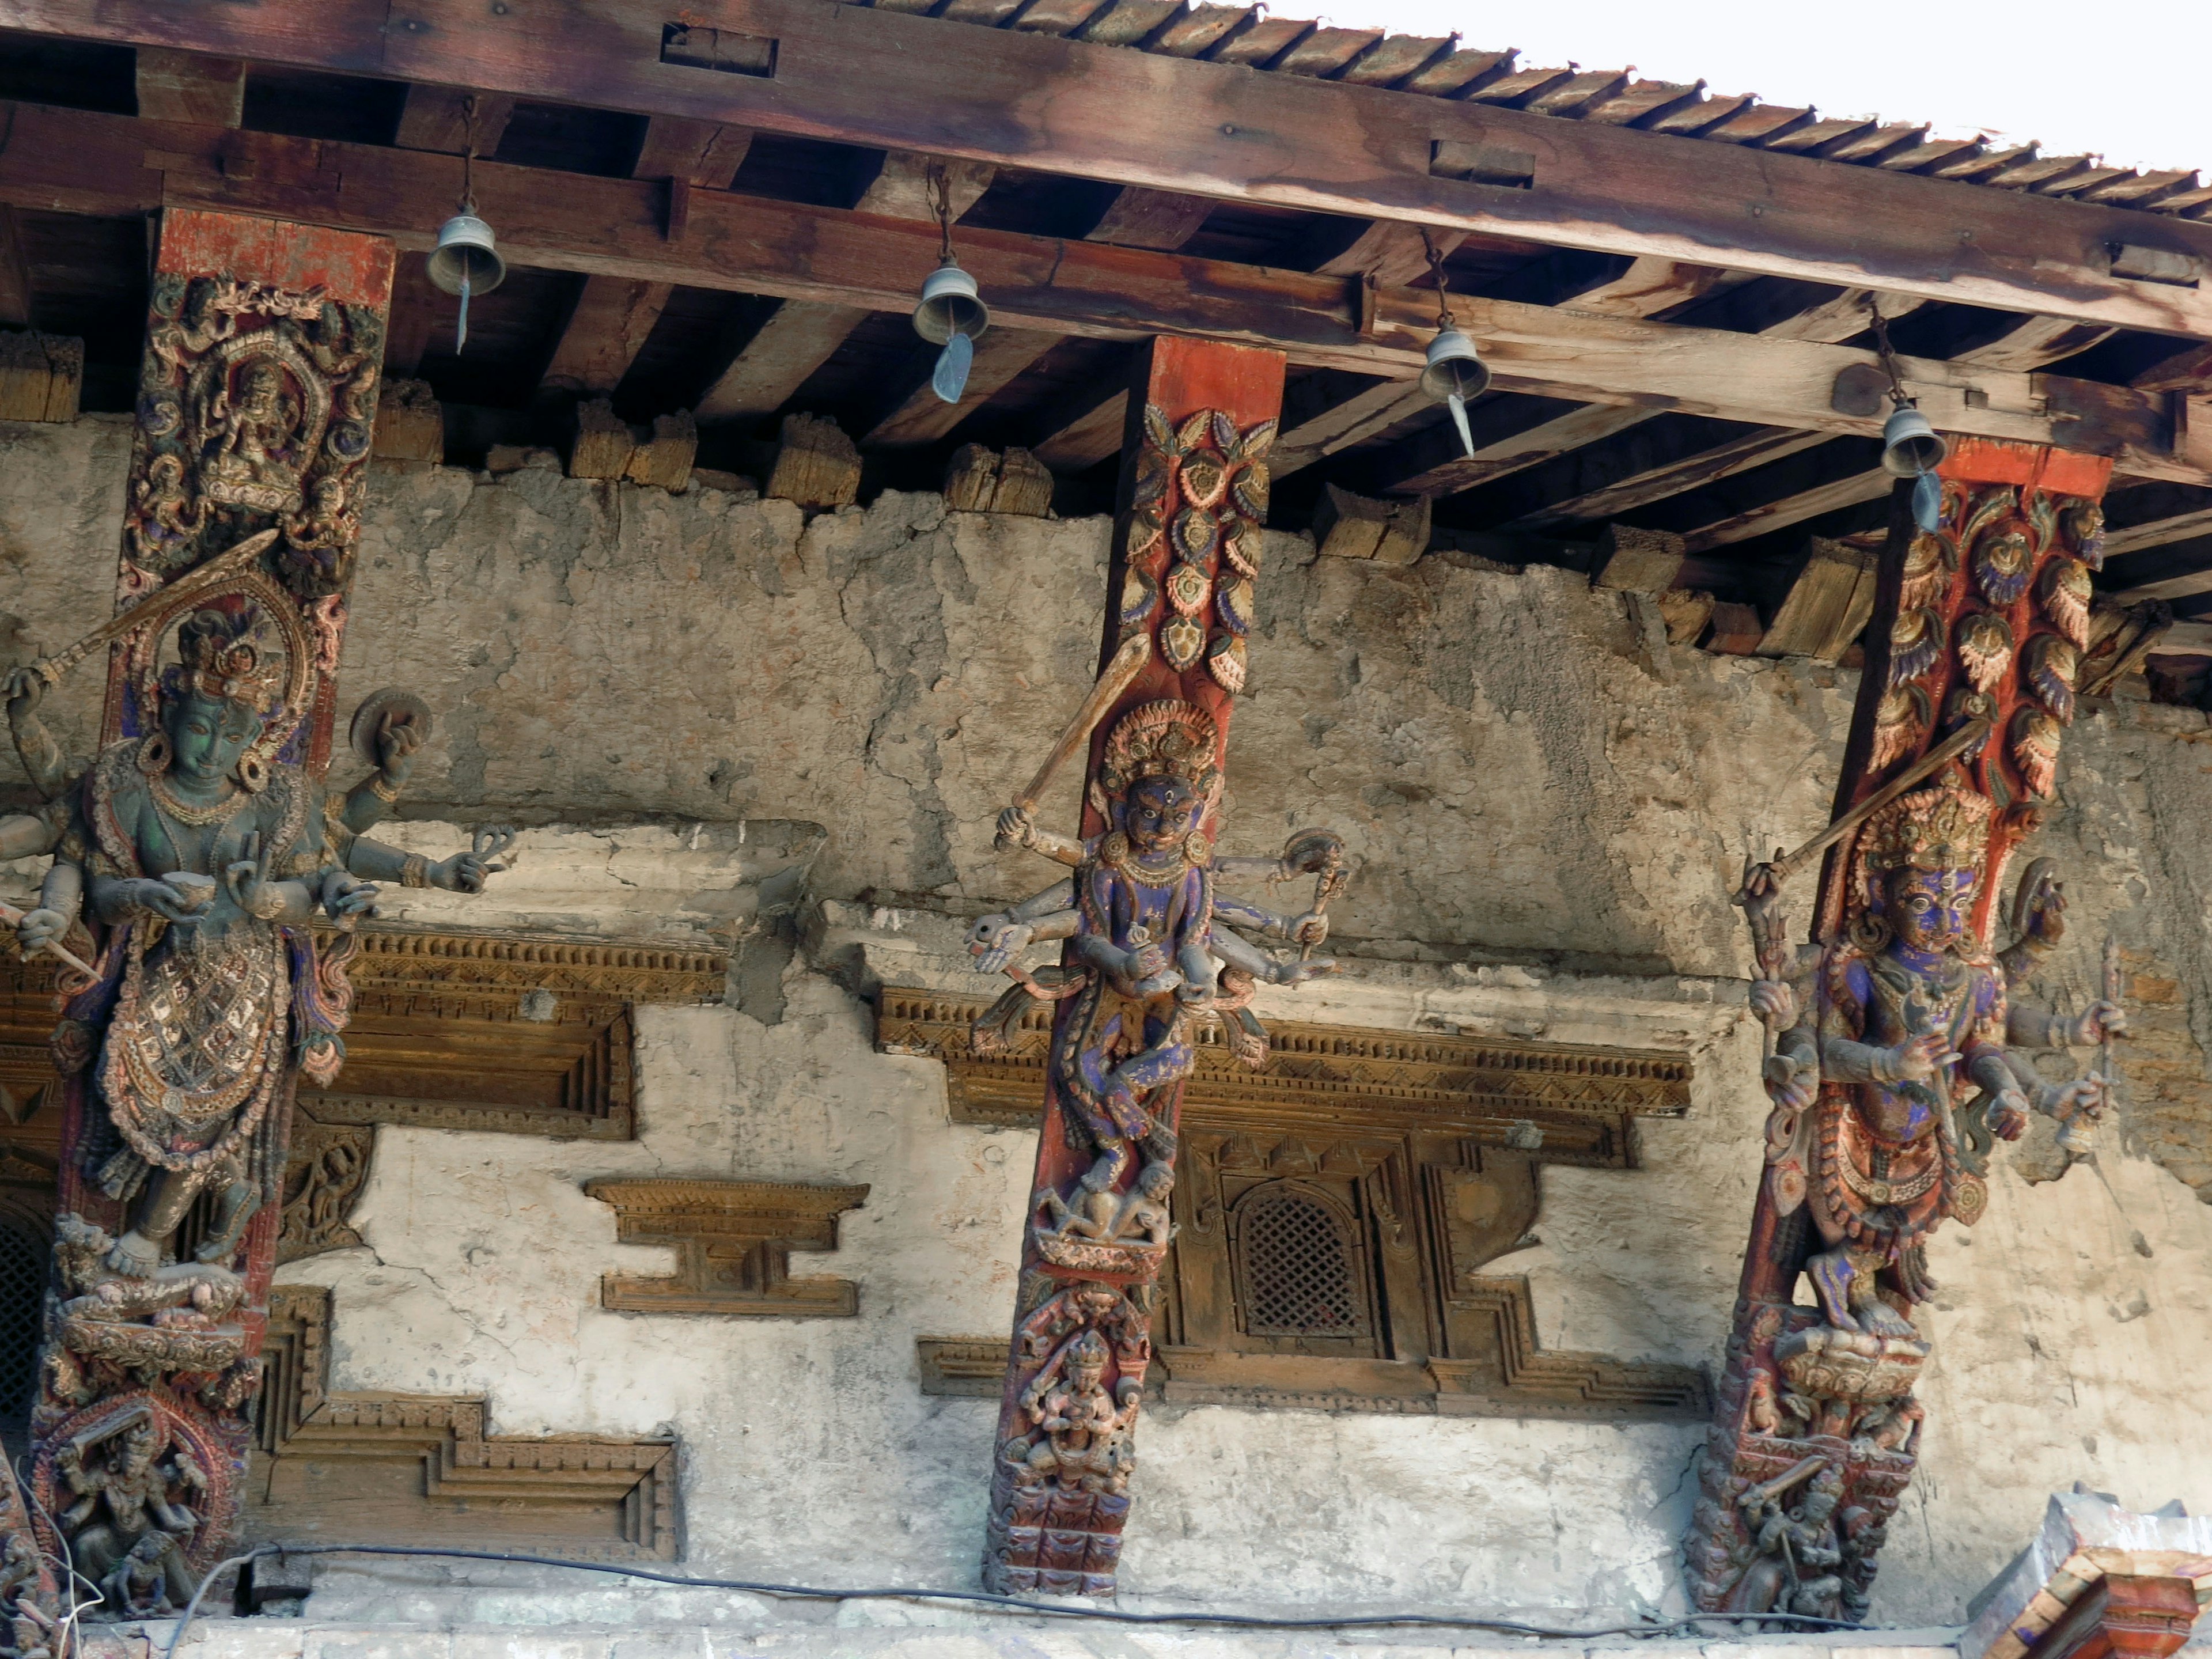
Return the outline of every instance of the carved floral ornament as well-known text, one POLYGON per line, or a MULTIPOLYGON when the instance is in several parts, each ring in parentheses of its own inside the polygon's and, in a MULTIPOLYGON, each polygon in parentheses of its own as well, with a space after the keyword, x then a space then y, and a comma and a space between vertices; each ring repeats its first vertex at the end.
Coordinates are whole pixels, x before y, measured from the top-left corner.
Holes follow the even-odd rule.
POLYGON ((1158 626, 1163 659, 1179 672, 1205 659, 1209 673, 1231 695, 1242 692, 1247 675, 1246 637, 1252 623, 1270 481, 1267 460, 1278 429, 1272 418, 1240 432, 1231 417, 1218 410, 1200 410, 1176 425, 1154 404, 1145 409, 1145 444, 1138 459, 1119 618, 1124 633, 1152 626, 1164 597, 1170 613, 1158 626), (1216 575, 1216 554, 1229 570, 1216 575), (1209 619, 1218 627, 1208 647, 1209 619))

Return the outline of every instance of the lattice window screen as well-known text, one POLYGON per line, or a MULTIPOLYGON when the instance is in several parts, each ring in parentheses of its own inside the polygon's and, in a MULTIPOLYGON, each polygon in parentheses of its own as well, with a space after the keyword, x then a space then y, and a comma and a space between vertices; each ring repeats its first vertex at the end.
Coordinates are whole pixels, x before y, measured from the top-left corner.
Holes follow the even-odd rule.
POLYGON ((1237 1287, 1247 1334, 1255 1336, 1358 1338, 1367 1334, 1365 1300, 1360 1291, 1357 1254, 1344 1220, 1322 1200, 1286 1186, 1273 1186, 1252 1194, 1240 1207, 1237 1242, 1237 1287))
POLYGON ((48 1247, 43 1237, 34 1236, 27 1224, 0 1216, 0 1425, 11 1427, 25 1419, 36 1371, 38 1347, 49 1267, 48 1247))

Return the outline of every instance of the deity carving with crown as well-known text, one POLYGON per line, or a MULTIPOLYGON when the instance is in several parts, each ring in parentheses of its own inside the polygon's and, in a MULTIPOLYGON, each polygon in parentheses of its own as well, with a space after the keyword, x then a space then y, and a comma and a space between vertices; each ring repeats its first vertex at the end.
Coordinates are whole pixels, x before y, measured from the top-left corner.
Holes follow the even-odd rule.
MULTIPOLYGON (((1079 1182, 1084 1196, 1113 1194, 1126 1183, 1138 1147, 1149 1163, 1173 1167, 1173 1134, 1147 1107, 1155 1092, 1190 1075, 1199 1022, 1222 1018, 1240 1059, 1264 1065, 1266 1035, 1246 1008, 1258 982, 1292 985, 1334 969, 1331 959, 1275 958, 1231 929, 1275 935, 1309 950, 1327 938, 1327 916, 1318 909, 1288 916, 1217 891, 1223 877, 1261 877, 1271 881, 1341 867, 1341 845, 1327 832, 1303 832, 1279 859, 1215 858, 1203 823, 1222 791, 1215 722, 1189 702, 1161 700, 1129 709, 1109 732, 1095 787, 1108 830, 1080 842, 1036 829, 1024 808, 1008 808, 998 824, 1001 836, 1068 866, 1076 872, 1006 911, 981 917, 970 932, 970 948, 981 971, 1015 971, 1019 982, 976 1026, 979 1049, 1003 1048, 1008 1025, 1031 999, 1076 999, 1072 1017, 1057 1023, 1050 1064, 1054 1085, 1090 1145, 1092 1160, 1079 1182), (1072 940, 1071 965, 1024 971, 1009 968, 1025 946, 1037 939, 1072 940)), ((1063 1226, 1047 1236, 1087 1257, 1061 1264, 1114 1270, 1106 1257, 1144 1246, 1075 1246, 1063 1226)), ((1071 1206, 1060 1194, 1038 1194, 1038 1205, 1064 1217, 1071 1206)))

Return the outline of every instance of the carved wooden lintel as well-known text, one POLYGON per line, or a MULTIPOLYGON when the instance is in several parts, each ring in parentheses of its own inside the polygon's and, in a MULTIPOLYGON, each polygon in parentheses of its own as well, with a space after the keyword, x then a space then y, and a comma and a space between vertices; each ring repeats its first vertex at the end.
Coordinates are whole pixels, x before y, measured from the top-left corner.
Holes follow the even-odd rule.
POLYGON ((699 1180, 606 1179, 586 1182, 586 1193, 616 1208, 620 1243, 672 1246, 678 1255, 677 1273, 665 1278, 611 1273, 603 1280, 603 1305, 616 1311, 793 1317, 852 1316, 857 1312, 858 1287, 851 1281, 830 1276, 791 1277, 788 1257, 793 1249, 829 1250, 836 1247, 836 1217, 864 1202, 869 1188, 699 1180))
POLYGON ((2038 1537, 1969 1605, 1970 1623, 1957 1644, 1962 1659, 2163 1659, 2186 1644, 2201 1611, 2212 1599, 2212 1517, 2191 1516, 2178 1501, 2148 1515, 2127 1511, 2111 1495, 2088 1492, 2078 1483, 2072 1492, 2052 1495, 2038 1537))
MULTIPOLYGON (((324 1127, 395 1125, 624 1140, 634 1133, 633 1010, 641 1004, 694 1004, 720 1000, 729 961, 720 951, 569 940, 510 933, 363 928, 350 973, 356 991, 344 1067, 333 1088, 300 1087, 301 1113, 324 1127)), ((52 1027, 53 965, 16 957, 0 962, 0 1091, 24 1103, 55 1079, 46 1040, 52 1027)))
MULTIPOLYGON (((1682 1054, 1271 1021, 1269 1063, 1256 1073, 1235 1060, 1218 1026, 1200 1032, 1195 1069, 1185 1086, 1184 1113, 1194 1120, 1252 1121, 1274 1127, 1342 1126, 1380 1109, 1498 1146, 1518 1146, 1537 1127, 1544 1161, 1613 1167, 1633 1167, 1633 1119, 1681 1116, 1688 1109, 1692 1062, 1682 1054)), ((1039 1119, 1051 1006, 1042 1003, 1013 1028, 1007 1053, 986 1059, 973 1054, 967 1033, 990 999, 908 988, 885 988, 878 1005, 877 1045, 884 1052, 937 1059, 946 1064, 952 1121, 1029 1127, 1039 1119)))
POLYGON ((279 1285, 272 1290, 267 1350, 270 1362, 263 1397, 253 1489, 262 1498, 244 1506, 244 1532, 253 1541, 323 1534, 362 1542, 466 1542, 509 1547, 536 1546, 565 1556, 597 1559, 678 1559, 680 1544, 677 1442, 657 1436, 632 1440, 586 1436, 506 1437, 488 1432, 489 1402, 481 1397, 328 1391, 326 1384, 331 1293, 322 1287, 279 1285))

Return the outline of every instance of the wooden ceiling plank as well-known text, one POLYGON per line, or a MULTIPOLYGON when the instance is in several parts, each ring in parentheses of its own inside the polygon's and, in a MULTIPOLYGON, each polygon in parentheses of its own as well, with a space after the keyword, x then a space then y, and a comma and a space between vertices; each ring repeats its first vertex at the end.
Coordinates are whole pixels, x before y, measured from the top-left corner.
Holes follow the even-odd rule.
POLYGON ((1574 308, 1610 315, 1645 318, 1700 299, 1729 279, 1730 273, 1722 268, 1654 258, 1638 258, 1618 276, 1579 293, 1564 303, 1574 308))
POLYGON ((387 382, 416 376, 443 307, 453 302, 429 281, 426 256, 419 252, 402 254, 396 266, 391 314, 386 333, 384 373, 387 382))
POLYGON ((1274 477, 1280 478, 1377 435, 1435 405, 1413 380, 1391 380, 1361 385, 1358 378, 1324 370, 1285 389, 1283 428, 1269 462, 1274 477))
POLYGON ((2106 529, 2105 549, 2108 559, 2212 533, 2212 489, 2177 484, 2152 483, 2114 489, 2106 498, 2106 529))
MULTIPOLYGON (((666 238, 662 185, 479 162, 477 194, 514 264, 636 278, 877 310, 905 310, 939 255, 934 227, 872 215, 714 191, 696 192, 685 238, 666 238)), ((1274 345, 1297 364, 1408 379, 1419 371, 1436 313, 1432 291, 1382 289, 1356 313, 1343 281, 1302 273, 1007 232, 968 229, 959 248, 1004 326, 1112 340, 1164 332, 1274 345)), ((0 154, 0 201, 50 210, 59 202, 160 202, 293 217, 391 235, 405 250, 430 246, 451 195, 450 161, 403 150, 213 130, 19 103, 9 149, 0 154), (247 166, 221 165, 234 151, 247 166)), ((1480 343, 1501 390, 1703 413, 1754 423, 1852 433, 1878 432, 1879 418, 1840 414, 1829 400, 1838 372, 1876 361, 1868 351, 1454 295, 1451 313, 1480 343)), ((1942 431, 2067 445, 2113 455, 2124 473, 2193 483, 2212 479, 2212 417, 2176 422, 2165 396, 2063 378, 1906 358, 1901 367, 1930 420, 1942 431)))
POLYGON ((957 405, 939 399, 926 377, 934 352, 921 354, 916 367, 924 378, 860 440, 864 448, 908 447, 930 443, 945 436, 1058 343, 1059 337, 1045 333, 994 327, 977 342, 964 392, 957 405))
POLYGON ((1129 393, 1126 386, 1111 389, 1103 383, 1091 389, 1097 397, 1079 399, 1079 409, 1039 423, 1045 435, 1031 448, 1037 459, 1055 473, 1073 473, 1088 470, 1116 454, 1122 442, 1129 393))
POLYGON ((2106 566, 2103 585, 2111 590, 2105 596, 2119 604, 2132 604, 2147 599, 2175 600, 2212 592, 2212 533, 2138 556, 2123 557, 2106 566))
POLYGON ((240 125, 247 66, 243 60, 142 46, 137 56, 136 77, 138 113, 144 118, 232 127, 240 125))
POLYGON ((514 112, 514 97, 457 88, 418 84, 410 88, 394 141, 399 148, 457 155, 465 153, 471 142, 467 101, 471 96, 477 100, 474 133, 476 152, 480 158, 495 154, 514 112))
MULTIPOLYGON (((227 55, 641 112, 677 114, 855 144, 1007 162, 1087 178, 1318 211, 1420 220, 1464 230, 1903 292, 2003 309, 2212 339, 2212 290, 2115 276, 2109 247, 2148 238, 2173 252, 2212 256, 2212 223, 1991 189, 1729 143, 1670 145, 1639 128, 1556 119, 1483 102, 1424 99, 1306 76, 1239 74, 1233 67, 1013 31, 966 29, 878 6, 823 5, 817 0, 747 0, 746 30, 778 42, 773 76, 672 70, 659 58, 665 20, 646 8, 580 0, 548 30, 535 7, 486 7, 477 0, 265 0, 256 7, 179 9, 172 0, 10 0, 9 23, 20 30, 227 55), (1531 189, 1497 190, 1430 173, 1431 143, 1479 143, 1541 157, 1531 189)), ((2011 185, 2102 184, 2108 171, 2075 157, 1996 174, 2011 185)), ((1725 137, 1771 138, 1810 118, 1747 106, 1720 129, 1725 137)), ((1198 27, 1203 15, 1239 9, 1196 6, 1164 28, 1198 27)))

